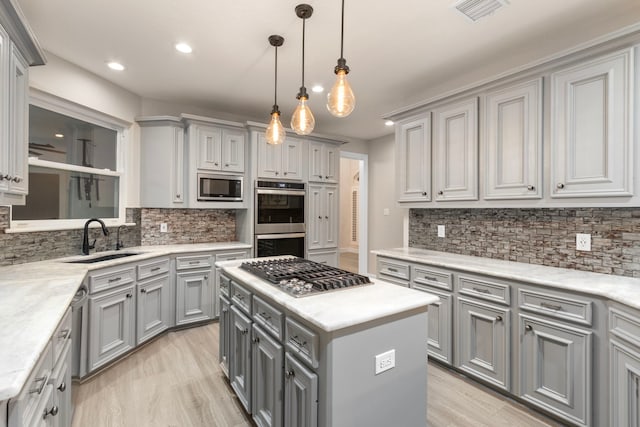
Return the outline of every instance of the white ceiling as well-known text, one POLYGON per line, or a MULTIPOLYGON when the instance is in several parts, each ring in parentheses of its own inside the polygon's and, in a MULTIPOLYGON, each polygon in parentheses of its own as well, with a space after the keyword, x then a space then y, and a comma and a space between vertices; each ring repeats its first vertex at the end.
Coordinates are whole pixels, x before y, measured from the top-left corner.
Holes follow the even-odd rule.
MULTIPOLYGON (((371 139, 393 132, 380 120, 384 114, 449 90, 536 60, 620 28, 640 21, 640 0, 510 0, 510 5, 474 24, 450 7, 454 0, 346 0, 344 55, 351 70, 349 78, 357 98, 356 110, 348 118, 338 119, 330 116, 325 107, 325 97, 334 80, 333 68, 339 55, 340 0, 308 0, 315 12, 307 22, 305 87, 310 91, 310 106, 316 117, 316 131, 326 134, 365 139, 371 139), (311 93, 309 88, 318 83, 326 88, 323 94, 311 93)), ((301 77, 301 43, 302 21, 295 16, 294 8, 301 1, 287 0, 17 0, 44 49, 143 97, 231 113, 246 119, 267 122, 273 101, 273 49, 266 38, 273 33, 282 35, 286 42, 279 50, 279 85, 278 101, 285 126, 289 123, 301 77), (191 55, 180 54, 173 49, 178 41, 188 42, 195 49, 191 55), (111 60, 121 61, 127 68, 124 72, 114 72, 105 66, 111 60)))

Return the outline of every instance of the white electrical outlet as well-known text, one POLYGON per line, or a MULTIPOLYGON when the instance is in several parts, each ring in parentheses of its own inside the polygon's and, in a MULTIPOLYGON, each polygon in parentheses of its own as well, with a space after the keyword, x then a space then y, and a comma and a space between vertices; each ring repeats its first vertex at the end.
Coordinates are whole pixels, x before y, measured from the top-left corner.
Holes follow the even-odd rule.
POLYGON ((583 251, 591 251, 591 234, 585 234, 579 233, 577 234, 576 235, 576 250, 583 251))
POLYGON ((438 225, 437 228, 437 236, 441 238, 444 238, 445 236, 445 225, 438 225))
POLYGON ((160 231, 161 233, 165 233, 169 230, 168 229, 167 223, 161 223, 160 226, 160 231))
POLYGON ((391 369, 395 367, 395 348, 386 352, 379 354, 375 356, 375 376, 381 373, 391 369))

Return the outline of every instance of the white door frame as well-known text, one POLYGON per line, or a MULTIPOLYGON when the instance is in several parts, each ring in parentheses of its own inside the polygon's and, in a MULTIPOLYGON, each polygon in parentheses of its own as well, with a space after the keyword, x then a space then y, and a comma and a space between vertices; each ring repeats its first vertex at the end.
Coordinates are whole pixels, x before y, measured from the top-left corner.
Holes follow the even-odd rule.
POLYGON ((368 275, 368 154, 340 151, 340 157, 359 161, 359 198, 358 202, 360 211, 358 229, 359 244, 358 248, 359 268, 359 274, 368 275))

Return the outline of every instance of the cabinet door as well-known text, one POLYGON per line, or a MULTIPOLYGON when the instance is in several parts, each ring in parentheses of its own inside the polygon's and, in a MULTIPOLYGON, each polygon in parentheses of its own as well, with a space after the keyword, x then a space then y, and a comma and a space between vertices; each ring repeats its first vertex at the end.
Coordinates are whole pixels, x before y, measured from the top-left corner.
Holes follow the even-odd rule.
POLYGON ((230 379, 231 385, 244 408, 249 413, 251 413, 251 335, 251 320, 244 315, 238 308, 232 305, 230 318, 231 322, 230 347, 230 351, 231 359, 229 365, 230 379))
POLYGON ((519 314, 519 334, 521 344, 519 348, 520 364, 520 397, 527 401, 577 425, 591 425, 592 346, 591 341, 592 332, 575 328, 553 321, 548 321, 526 315, 519 314))
POLYGON ((285 355, 285 378, 284 393, 285 391, 284 404, 285 409, 284 416, 284 427, 297 427, 301 426, 310 427, 317 427, 318 391, 318 378, 316 374, 304 366, 287 352, 285 355))
POLYGON ((631 100, 633 71, 633 49, 627 49, 551 74, 551 160, 551 197, 590 197, 629 196, 633 194, 632 181, 633 177, 632 132, 633 113, 631 100))
POLYGON ((339 203, 337 186, 326 186, 323 190, 324 218, 324 227, 322 247, 325 248, 333 248, 338 246, 338 225, 339 221, 338 214, 339 203))
POLYGON ((485 199, 519 199, 542 198, 542 79, 537 79, 511 87, 491 92, 486 97, 485 121, 486 153, 486 180, 485 199))
POLYGON ((478 181, 477 160, 478 152, 477 97, 468 100, 439 108, 434 113, 434 156, 433 161, 435 185, 434 184, 435 197, 436 201, 461 200, 478 200, 478 181))
POLYGON ((338 254, 338 250, 330 250, 326 251, 322 250, 320 251, 309 251, 306 256, 306 259, 322 264, 334 267, 339 269, 338 254))
POLYGON ((135 344, 135 310, 134 297, 135 293, 133 285, 111 292, 106 292, 89 298, 90 335, 89 344, 89 372, 118 357, 133 348, 135 344))
POLYGON ((222 170, 222 131, 219 129, 208 127, 197 127, 197 134, 198 152, 197 165, 198 169, 213 170, 222 170))
POLYGON ((510 310, 505 308, 497 307, 465 298, 458 298, 458 364, 459 368, 468 373, 507 391, 510 391, 510 368, 511 353, 510 342, 510 310))
POLYGON ((611 367, 611 389, 610 400, 611 426, 621 426, 640 427, 640 354, 638 351, 612 340, 610 343, 611 367))
POLYGON ((452 326, 453 306, 452 294, 440 292, 429 288, 428 292, 438 296, 441 300, 428 306, 428 356, 448 364, 453 364, 452 343, 453 330, 452 326))
POLYGON ((60 358, 50 380, 53 388, 53 405, 58 408, 58 414, 51 418, 55 427, 71 427, 72 413, 73 409, 71 392, 72 388, 71 381, 71 343, 69 342, 66 349, 62 353, 60 358))
POLYGON ((176 325, 181 325, 204 320, 211 319, 213 311, 210 280, 211 270, 200 270, 196 271, 179 272, 176 276, 176 325))
POLYGON ((309 162, 308 167, 309 169, 308 174, 309 172, 308 180, 318 182, 324 182, 323 159, 323 144, 318 142, 308 142, 309 152, 309 162))
POLYGON ((231 323, 230 322, 230 303, 228 299, 221 295, 220 300, 219 332, 219 360, 221 368, 224 374, 229 378, 230 348, 231 323))
POLYGON ((224 130, 222 136, 222 158, 221 169, 230 172, 244 172, 245 168, 245 135, 241 132, 236 132, 224 130))
POLYGON ((25 60, 19 52, 16 46, 12 43, 11 51, 10 97, 9 124, 9 161, 10 163, 9 172, 12 178, 9 184, 9 193, 25 195, 28 193, 28 113, 28 66, 25 60))
POLYGON ((400 124, 396 130, 397 151, 398 197, 398 202, 419 202, 431 200, 431 118, 429 112, 425 116, 407 123, 400 124))
POLYGON ((170 164, 171 176, 171 187, 173 203, 183 204, 185 198, 184 161, 184 130, 179 127, 172 127, 173 137, 173 153, 172 160, 170 164))
POLYGON ((137 345, 157 335, 169 327, 170 317, 170 280, 168 275, 164 275, 138 284, 137 307, 137 345))
POLYGON ((10 174, 10 156, 9 123, 9 86, 10 74, 7 69, 6 64, 10 63, 11 47, 11 43, 8 34, 0 26, 0 64, 6 65, 0 67, 0 86, 1 90, 0 95, 0 166, 0 191, 7 191, 10 181, 3 177, 10 174))
POLYGON ((283 400, 283 347, 255 324, 253 324, 252 353, 252 407, 253 419, 259 427, 282 427, 283 400))
MULTIPOLYGON (((279 178, 282 167, 281 163, 282 159, 282 145, 274 145, 268 144, 266 139, 263 133, 257 133, 258 153, 258 177, 263 178, 279 178)), ((289 142, 285 139, 285 143, 289 142)))
POLYGON ((289 179, 295 179, 299 180, 303 178, 302 173, 302 156, 304 141, 291 138, 287 138, 281 146, 281 151, 282 157, 281 162, 282 168, 281 166, 282 177, 289 179))
POLYGON ((340 152, 339 148, 331 144, 324 144, 323 148, 322 157, 323 163, 324 181, 331 183, 337 183, 339 179, 339 172, 340 152))
POLYGON ((325 222, 324 217, 323 198, 323 186, 319 185, 309 184, 307 196, 308 196, 309 218, 306 236, 308 249, 320 249, 323 247, 322 234, 325 222))

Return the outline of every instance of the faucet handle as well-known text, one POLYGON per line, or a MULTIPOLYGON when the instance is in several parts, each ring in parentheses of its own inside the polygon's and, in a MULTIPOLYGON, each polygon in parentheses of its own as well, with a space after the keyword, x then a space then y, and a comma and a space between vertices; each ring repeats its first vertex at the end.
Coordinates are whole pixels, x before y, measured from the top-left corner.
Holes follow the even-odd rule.
POLYGON ((94 239, 92 243, 89 245, 89 249, 93 249, 95 248, 95 244, 97 240, 98 239, 94 239))

